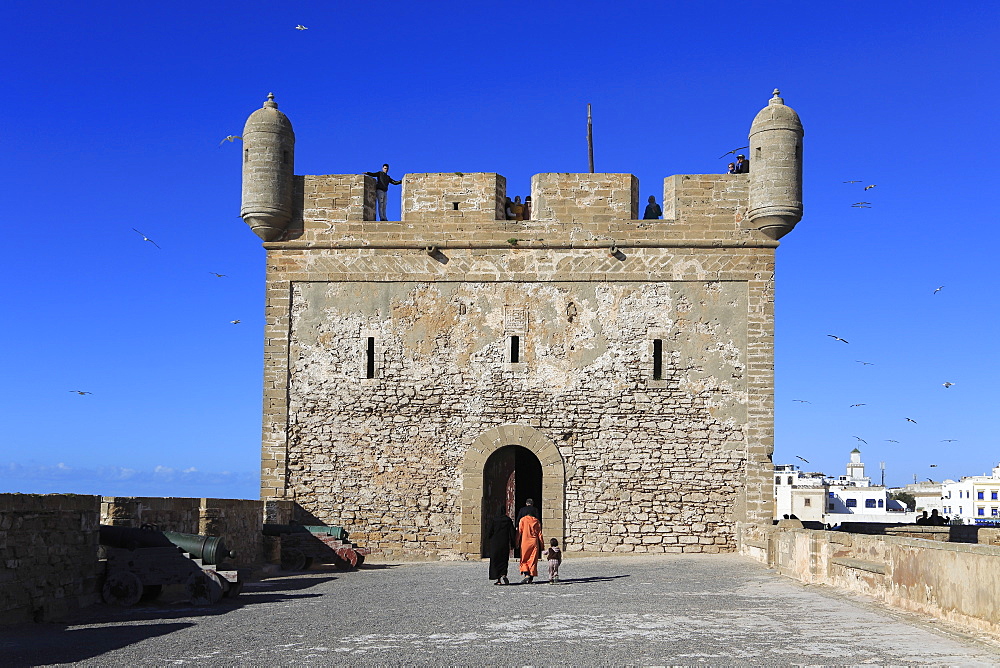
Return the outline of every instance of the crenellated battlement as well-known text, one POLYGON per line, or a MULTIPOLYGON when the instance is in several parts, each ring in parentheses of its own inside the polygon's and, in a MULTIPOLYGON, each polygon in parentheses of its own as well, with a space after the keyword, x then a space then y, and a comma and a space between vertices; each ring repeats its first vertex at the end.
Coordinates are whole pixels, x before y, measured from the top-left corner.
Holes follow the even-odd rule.
POLYGON ((748 174, 677 175, 664 178, 662 199, 663 219, 642 221, 638 217, 646 202, 640 200, 638 179, 632 174, 542 173, 532 177, 530 194, 533 202, 530 220, 505 220, 506 179, 497 173, 420 173, 403 175, 401 221, 375 221, 374 181, 362 175, 296 176, 291 222, 287 231, 274 247, 293 242, 330 243, 340 246, 400 243, 403 247, 453 246, 518 240, 520 248, 541 245, 578 245, 595 242, 622 247, 688 241, 714 241, 718 245, 772 245, 772 241, 745 224, 748 205, 748 174))

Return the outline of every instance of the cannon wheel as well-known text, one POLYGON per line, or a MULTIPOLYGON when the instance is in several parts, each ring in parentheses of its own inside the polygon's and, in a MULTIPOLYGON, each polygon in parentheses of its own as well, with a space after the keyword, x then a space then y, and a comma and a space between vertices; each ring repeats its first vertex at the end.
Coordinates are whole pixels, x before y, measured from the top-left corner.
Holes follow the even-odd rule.
POLYGON ((363 565, 365 558, 366 557, 362 554, 358 553, 357 556, 356 567, 359 568, 363 565))
POLYGON ((281 568, 284 570, 291 570, 296 571, 306 569, 308 558, 302 551, 293 548, 283 549, 281 555, 281 568))
POLYGON ((212 570, 207 569, 197 573, 193 573, 188 579, 185 584, 191 603, 195 605, 209 605, 217 603, 222 597, 224 592, 220 577, 212 570))
POLYGON ((125 607, 130 607, 138 603, 142 597, 144 588, 139 577, 130 571, 124 570, 116 570, 108 574, 102 588, 102 594, 104 601, 110 604, 125 607))

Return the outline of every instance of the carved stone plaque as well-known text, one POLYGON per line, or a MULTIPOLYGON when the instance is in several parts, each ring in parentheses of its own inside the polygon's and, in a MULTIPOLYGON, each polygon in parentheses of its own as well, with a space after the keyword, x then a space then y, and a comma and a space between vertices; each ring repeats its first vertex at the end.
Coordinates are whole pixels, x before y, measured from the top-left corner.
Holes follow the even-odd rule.
POLYGON ((504 308, 504 333, 511 335, 518 335, 527 333, 528 318, 527 307, 506 305, 504 308))

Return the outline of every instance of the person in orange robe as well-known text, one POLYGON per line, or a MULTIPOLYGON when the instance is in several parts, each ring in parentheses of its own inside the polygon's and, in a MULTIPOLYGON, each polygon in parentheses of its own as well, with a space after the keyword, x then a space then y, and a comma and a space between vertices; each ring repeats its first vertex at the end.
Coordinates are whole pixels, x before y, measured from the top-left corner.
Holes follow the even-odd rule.
POLYGON ((538 575, 537 562, 539 558, 543 541, 540 522, 538 518, 530 514, 526 514, 520 520, 518 524, 521 557, 520 562, 520 572, 524 577, 522 584, 531 584, 534 577, 538 575))

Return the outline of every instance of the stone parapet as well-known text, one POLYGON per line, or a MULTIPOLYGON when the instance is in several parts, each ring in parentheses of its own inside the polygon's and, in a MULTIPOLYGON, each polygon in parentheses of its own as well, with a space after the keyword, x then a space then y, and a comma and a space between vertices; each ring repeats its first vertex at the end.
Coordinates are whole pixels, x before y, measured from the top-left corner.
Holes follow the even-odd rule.
POLYGON ((422 173, 406 174, 402 180, 402 194, 401 215, 403 223, 429 222, 434 223, 490 223, 505 218, 504 205, 507 179, 495 173, 455 173, 422 173))
POLYGON ((945 620, 1000 637, 1000 610, 995 603, 1000 597, 1000 546, 943 542, 934 537, 930 539, 848 533, 745 524, 739 526, 739 551, 773 568, 784 575, 808 584, 821 584, 872 597, 888 605, 945 620))
POLYGON ((0 624, 55 620, 76 609, 98 602, 98 524, 100 500, 97 496, 60 495, 0 494, 0 624))
POLYGON ((227 546, 236 553, 235 562, 238 567, 249 568, 264 562, 264 550, 261 527, 264 522, 264 502, 257 500, 199 498, 121 497, 102 497, 101 502, 101 524, 138 528, 147 524, 156 526, 160 530, 223 537, 227 546))
POLYGON ((618 220, 635 220, 639 214, 638 192, 639 188, 638 179, 632 174, 544 173, 533 176, 531 184, 532 200, 532 218, 542 220, 558 220, 565 223, 590 222, 600 223, 618 220))

